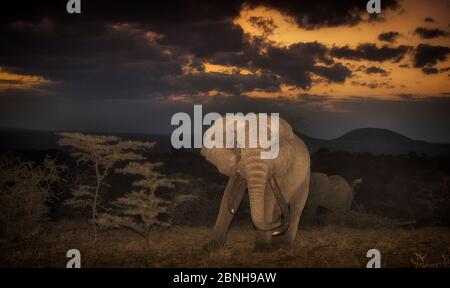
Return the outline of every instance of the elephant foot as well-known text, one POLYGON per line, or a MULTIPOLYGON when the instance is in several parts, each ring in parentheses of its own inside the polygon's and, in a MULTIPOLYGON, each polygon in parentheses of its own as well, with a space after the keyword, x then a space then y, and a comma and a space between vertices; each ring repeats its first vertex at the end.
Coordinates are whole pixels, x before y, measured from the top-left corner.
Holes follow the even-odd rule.
POLYGON ((211 240, 202 246, 203 250, 207 252, 210 252, 215 251, 223 247, 223 242, 216 240, 211 240))

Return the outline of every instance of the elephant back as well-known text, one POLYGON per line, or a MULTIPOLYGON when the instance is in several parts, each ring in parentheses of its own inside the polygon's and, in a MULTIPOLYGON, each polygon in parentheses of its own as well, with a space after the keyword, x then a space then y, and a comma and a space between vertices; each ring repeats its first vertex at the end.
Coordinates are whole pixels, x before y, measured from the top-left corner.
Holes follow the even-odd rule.
POLYGON ((310 196, 308 197, 314 198, 320 200, 326 194, 329 187, 329 177, 324 173, 316 172, 312 172, 310 178, 310 196))
POLYGON ((322 202, 322 206, 323 206, 330 210, 349 210, 352 198, 352 191, 351 187, 347 181, 343 177, 339 175, 330 175, 329 178, 329 187, 327 195, 323 197, 322 202))

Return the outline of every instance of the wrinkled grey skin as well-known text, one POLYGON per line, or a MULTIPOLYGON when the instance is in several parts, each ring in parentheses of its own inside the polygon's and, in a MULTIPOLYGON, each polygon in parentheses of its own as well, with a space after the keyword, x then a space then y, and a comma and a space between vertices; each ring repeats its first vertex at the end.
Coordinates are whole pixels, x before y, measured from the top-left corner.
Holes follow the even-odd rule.
POLYGON ((204 147, 201 153, 209 161, 215 165, 222 174, 230 177, 223 196, 218 216, 213 231, 211 241, 204 246, 209 250, 219 248, 225 243, 227 232, 235 213, 244 196, 247 187, 248 189, 251 217, 257 231, 255 247, 257 250, 291 246, 295 239, 301 215, 307 199, 309 190, 310 158, 309 153, 304 143, 293 133, 289 124, 280 118, 280 144, 279 155, 274 159, 260 159, 260 148, 216 148, 208 149, 204 147), (276 199, 272 183, 275 179, 280 189, 278 191, 289 212, 289 219, 284 219, 281 214, 282 206, 276 199), (284 231, 276 231, 284 224, 289 224, 284 231))
POLYGON ((333 175, 328 177, 326 174, 314 172, 315 173, 311 173, 310 188, 310 194, 304 212, 305 215, 302 222, 307 225, 312 225, 317 223, 317 210, 319 206, 331 211, 346 211, 350 210, 353 200, 355 186, 363 181, 360 179, 355 180, 351 186, 341 175, 333 175))

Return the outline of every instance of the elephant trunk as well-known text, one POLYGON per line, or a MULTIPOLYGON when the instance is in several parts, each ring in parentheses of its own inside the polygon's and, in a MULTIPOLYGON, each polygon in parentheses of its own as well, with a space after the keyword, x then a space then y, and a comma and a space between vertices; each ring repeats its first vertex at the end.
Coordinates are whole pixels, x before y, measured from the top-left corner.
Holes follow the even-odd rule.
POLYGON ((281 226, 282 222, 272 223, 267 223, 265 217, 265 194, 269 173, 269 166, 258 158, 257 160, 255 156, 255 158, 248 162, 245 168, 249 198, 252 221, 258 230, 269 231, 281 226))

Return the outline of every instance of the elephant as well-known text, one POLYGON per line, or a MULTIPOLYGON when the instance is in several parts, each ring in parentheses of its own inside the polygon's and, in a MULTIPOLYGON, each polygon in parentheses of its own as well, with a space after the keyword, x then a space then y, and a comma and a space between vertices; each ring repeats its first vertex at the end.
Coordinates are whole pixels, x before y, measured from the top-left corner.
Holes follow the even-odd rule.
POLYGON ((340 175, 335 175, 327 176, 325 173, 313 172, 310 179, 310 194, 305 207, 304 216, 302 223, 307 224, 316 224, 317 220, 317 211, 318 207, 323 207, 330 211, 349 211, 353 202, 357 207, 357 205, 354 199, 355 188, 362 183, 362 179, 355 179, 351 185, 340 175))
MULTIPOLYGON (((207 148, 203 146, 201 154, 218 169, 220 173, 229 177, 228 182, 225 188, 219 211, 210 241, 203 248, 210 251, 223 246, 232 220, 243 199, 245 193, 248 189, 251 219, 256 230, 255 250, 268 250, 280 248, 288 248, 293 245, 297 232, 301 215, 309 193, 310 173, 310 156, 307 148, 303 141, 294 134, 288 122, 279 117, 279 155, 273 159, 261 159, 260 153, 263 149, 259 145, 255 148, 246 147, 240 148, 207 148)), ((231 127, 223 116, 214 122, 209 131, 215 131, 213 127, 219 123, 224 126, 224 132, 231 127)), ((245 136, 249 135, 249 129, 246 125, 245 136)), ((247 124, 245 118, 235 118, 247 124)))

